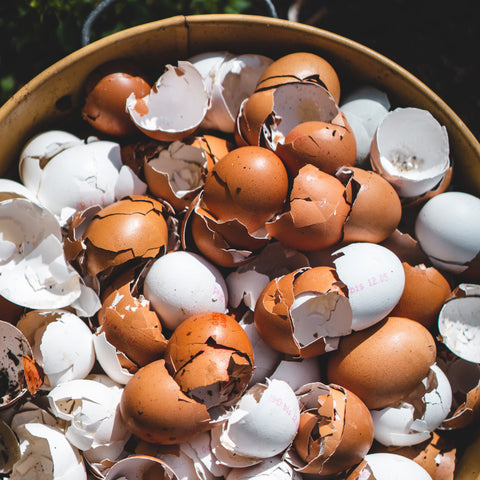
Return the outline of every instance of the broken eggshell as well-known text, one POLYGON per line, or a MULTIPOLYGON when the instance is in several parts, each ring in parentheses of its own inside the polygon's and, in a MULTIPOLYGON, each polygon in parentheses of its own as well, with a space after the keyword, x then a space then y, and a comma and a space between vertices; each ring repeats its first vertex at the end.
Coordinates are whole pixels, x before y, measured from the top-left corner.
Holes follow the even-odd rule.
POLYGON ((28 388, 27 384, 23 360, 24 356, 33 359, 33 352, 29 342, 24 334, 16 327, 2 320, 0 323, 0 336, 2 340, 0 344, 0 409, 7 408, 16 402, 28 392, 28 388))
POLYGON ((249 388, 229 413, 225 416, 224 421, 216 425, 212 431, 212 448, 219 461, 228 466, 248 466, 260 463, 263 459, 275 456, 285 451, 293 440, 297 431, 300 411, 297 399, 293 390, 287 383, 280 380, 267 380, 266 384, 257 384, 249 388))
POLYGON ((428 111, 417 108, 409 107, 407 108, 397 108, 385 115, 377 129, 371 145, 370 158, 372 168, 386 178, 394 187, 401 198, 411 198, 423 195, 438 185, 446 175, 450 167, 448 134, 445 127, 440 124, 428 111))
POLYGON ((105 474, 105 480, 119 480, 123 479, 134 480, 154 480, 159 479, 180 480, 176 473, 171 467, 161 460, 157 458, 145 455, 131 455, 115 463, 105 474))
POLYGON ((184 251, 175 251, 167 254, 155 260, 151 265, 146 274, 144 284, 144 295, 158 315, 163 326, 168 329, 173 330, 184 320, 193 315, 210 311, 222 313, 226 313, 228 301, 228 291, 222 275, 216 266, 199 255, 195 253, 184 251))
POLYGON ((63 382, 54 387, 47 395, 50 408, 55 417, 65 421, 65 435, 70 443, 82 451, 86 451, 91 461, 95 458, 100 461, 107 457, 110 461, 118 460, 123 451, 125 445, 131 435, 123 423, 119 410, 119 404, 123 389, 116 385, 109 386, 98 381, 86 378, 63 382))
POLYGON ((206 52, 187 59, 201 73, 210 97, 210 106, 200 126, 205 129, 213 129, 229 133, 233 133, 237 115, 242 101, 253 93, 258 80, 267 67, 274 61, 270 58, 262 55, 250 54, 235 55, 227 52, 206 52))
POLYGON ((279 455, 274 457, 268 458, 257 464, 249 467, 241 468, 234 468, 226 475, 225 480, 260 480, 264 479, 279 480, 301 480, 301 474, 297 472, 279 455))
POLYGON ((480 268, 475 264, 480 254, 480 199, 470 194, 457 191, 450 191, 439 194, 427 201, 420 210, 415 221, 415 235, 421 247, 435 267, 441 270, 455 274, 469 274, 472 280, 480 279, 480 268))
POLYGON ((80 379, 86 377, 93 367, 95 360, 95 354, 93 344, 93 334, 85 322, 78 316, 66 310, 33 310, 26 313, 22 316, 17 325, 31 344, 35 359, 42 368, 45 375, 45 385, 51 388, 62 382, 74 379, 80 379))
POLYGON ((0 419, 0 474, 8 474, 12 471, 13 466, 20 458, 20 450, 18 440, 13 431, 6 422, 0 419))
POLYGON ((366 406, 356 395, 341 386, 333 385, 325 385, 318 382, 305 385, 296 391, 301 410, 299 429, 292 446, 287 452, 286 459, 301 473, 318 475, 322 477, 339 474, 359 463, 368 452, 373 443, 374 427, 372 419, 366 406))
POLYGON ((438 366, 433 364, 429 374, 422 382, 422 386, 397 404, 383 409, 373 410, 371 412, 375 428, 375 440, 386 446, 405 446, 416 445, 431 438, 432 432, 439 427, 449 414, 452 402, 452 390, 448 378, 438 366))
MULTIPOLYGON (((370 453, 365 456, 365 459, 372 473, 375 480, 401 480, 407 478, 410 480, 432 480, 432 478, 425 469, 414 461, 404 456, 393 453, 370 453)), ((363 477, 358 477, 359 480, 363 477)))
POLYGON ((168 142, 184 138, 195 131, 203 120, 210 105, 210 99, 201 75, 191 63, 186 61, 179 61, 178 66, 166 65, 164 73, 160 76, 148 94, 138 99, 133 92, 127 99, 126 108, 133 121, 140 130, 148 136, 156 140, 168 142))
POLYGON ((254 322, 262 339, 273 348, 283 353, 303 358, 315 356, 337 349, 340 336, 351 334, 352 313, 344 285, 338 278, 334 270, 328 267, 320 267, 310 268, 302 268, 273 280, 265 288, 257 301, 254 312, 254 322))

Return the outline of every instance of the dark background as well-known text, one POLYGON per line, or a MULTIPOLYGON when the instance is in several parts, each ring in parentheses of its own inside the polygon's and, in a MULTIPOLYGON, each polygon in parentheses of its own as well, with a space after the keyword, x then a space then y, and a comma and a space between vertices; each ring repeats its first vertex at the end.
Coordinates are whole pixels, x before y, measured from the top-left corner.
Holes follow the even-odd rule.
MULTIPOLYGON (((436 93, 454 110, 476 137, 480 139, 480 83, 479 62, 480 30, 478 26, 480 8, 475 0, 436 1, 408 0, 371 1, 353 0, 340 1, 328 0, 270 0, 279 17, 286 19, 293 5, 299 7, 298 21, 337 33, 373 49, 394 61, 415 75, 436 93)), ((20 86, 62 57, 81 47, 81 27, 85 19, 100 0, 0 0, 0 103, 7 100, 20 86)), ((238 13, 272 15, 268 1, 258 0, 125 0, 114 0, 93 24, 92 40, 126 27, 148 22, 178 14, 215 13, 238 13)))

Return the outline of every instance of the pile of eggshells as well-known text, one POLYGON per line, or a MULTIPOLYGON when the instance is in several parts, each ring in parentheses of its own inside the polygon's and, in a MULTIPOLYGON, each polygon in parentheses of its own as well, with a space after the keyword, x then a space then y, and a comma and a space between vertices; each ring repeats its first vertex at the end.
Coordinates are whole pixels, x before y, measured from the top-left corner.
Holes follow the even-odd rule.
POLYGON ((13 480, 156 479, 217 480, 329 478, 348 479, 453 479, 459 441, 478 418, 480 407, 480 284, 480 199, 451 186, 452 166, 446 129, 428 112, 411 106, 392 108, 387 94, 370 85, 357 85, 341 98, 339 75, 328 61, 311 53, 293 53, 275 60, 260 55, 208 52, 168 66, 153 84, 133 61, 119 60, 102 65, 87 77, 80 132, 45 130, 26 142, 19 161, 20 180, 1 179, 0 296, 2 304, 0 358, 0 475, 13 480))

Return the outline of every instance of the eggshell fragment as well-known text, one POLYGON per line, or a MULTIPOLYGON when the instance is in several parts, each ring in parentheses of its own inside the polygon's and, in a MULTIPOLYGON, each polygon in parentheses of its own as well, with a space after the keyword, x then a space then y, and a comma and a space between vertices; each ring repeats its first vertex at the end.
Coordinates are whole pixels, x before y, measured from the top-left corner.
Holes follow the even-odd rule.
POLYGON ((51 410, 56 417, 66 421, 65 434, 70 443, 82 451, 87 451, 91 460, 96 455, 115 461, 122 455, 123 449, 131 434, 124 425, 119 412, 119 405, 122 389, 116 386, 108 386, 92 379, 79 379, 61 383, 52 389, 47 396, 51 410))
POLYGON ((120 403, 120 409, 121 415, 128 429, 135 435, 148 442, 167 444, 176 444, 189 440, 199 433, 206 431, 211 428, 209 415, 205 406, 199 403, 182 393, 179 386, 166 370, 164 360, 158 360, 139 369, 125 386, 120 403), (161 404, 162 408, 157 408, 161 404))
POLYGON ((432 480, 432 478, 425 469, 412 460, 403 456, 392 453, 370 453, 365 458, 369 467, 373 473, 375 480, 401 480, 405 478, 408 478, 412 480, 432 480))
POLYGON ((430 374, 422 381, 423 387, 418 388, 418 393, 414 392, 397 405, 371 411, 372 416, 375 427, 375 440, 387 446, 406 446, 418 444, 431 438, 432 432, 437 429, 448 416, 452 402, 452 389, 446 376, 437 365, 432 365, 430 374))
POLYGON ((298 175, 294 178, 287 211, 278 215, 266 224, 267 232, 274 238, 291 248, 303 251, 312 251, 325 249, 341 241, 343 226, 349 211, 349 206, 344 196, 345 191, 344 187, 338 179, 333 176, 323 172, 313 165, 306 165, 300 169, 298 175))
POLYGON ((199 255, 191 252, 178 251, 169 253, 153 262, 146 275, 144 285, 144 296, 150 301, 152 306, 159 316, 163 326, 172 330, 187 318, 193 315, 209 311, 225 313, 228 300, 228 293, 224 279, 219 270, 212 264, 199 255))
POLYGON ((214 444, 214 452, 222 463, 232 466, 236 466, 235 457, 240 457, 238 461, 242 462, 242 457, 247 457, 244 466, 256 464, 264 458, 268 458, 281 453, 290 445, 297 431, 299 419, 299 405, 294 393, 288 384, 279 380, 267 381, 267 385, 256 384, 245 393, 225 420, 220 426, 221 431, 218 444, 214 444), (220 458, 217 452, 223 449, 226 458, 220 458))
POLYGON ((299 269, 291 273, 272 280, 265 288, 257 301, 254 312, 254 321, 260 335, 272 348, 284 353, 305 358, 315 356, 336 349, 340 336, 351 333, 351 308, 343 290, 344 286, 338 279, 333 269, 326 267, 310 268, 299 269))
POLYGON ((115 480, 119 479, 138 480, 155 480, 159 478, 173 480, 179 480, 179 478, 169 465, 157 458, 143 455, 133 455, 116 462, 106 473, 105 480, 115 480))
POLYGON ((385 115, 378 127, 371 145, 370 157, 372 168, 381 174, 393 185, 400 197, 416 197, 424 194, 435 187, 445 176, 450 167, 448 134, 445 127, 441 125, 428 111, 416 108, 411 107, 407 108, 397 108, 385 115))
POLYGON ((186 61, 179 61, 177 66, 167 65, 164 72, 158 79, 148 95, 138 98, 133 93, 126 99, 126 108, 133 121, 142 132, 154 139, 168 142, 184 138, 195 131, 203 120, 210 104, 210 100, 201 75, 191 63, 186 61))
POLYGON ((357 331, 368 327, 385 318, 398 302, 404 290, 405 276, 402 264, 397 256, 387 248, 370 242, 356 242, 341 248, 332 253, 332 257, 338 277, 348 287, 349 299, 353 314, 352 328, 357 331))
POLYGON ((93 367, 95 360, 95 356, 93 344, 93 334, 87 325, 81 318, 66 310, 34 310, 25 314, 19 321, 17 325, 31 343, 35 358, 44 371, 46 378, 46 382, 51 388, 62 382, 74 379, 80 379, 86 377, 93 367))
POLYGON ((5 421, 0 419, 0 436, 1 440, 0 445, 0 474, 6 474, 10 473, 14 465, 20 458, 20 450, 17 438, 12 430, 5 421))
POLYGON ((284 480, 301 480, 301 475, 297 472, 280 456, 277 456, 268 458, 257 464, 249 467, 232 469, 226 477, 226 480, 246 480, 261 479, 284 480))
MULTIPOLYGON (((456 274, 466 272, 471 262, 473 264, 480 251, 480 199, 468 193, 453 191, 440 194, 426 202, 419 212, 415 222, 415 235, 421 247, 428 256, 433 265, 439 269, 456 274)), ((479 270, 477 266, 471 273, 473 280, 480 279, 479 270)))
POLYGON ((459 357, 465 360, 476 363, 480 363, 479 345, 478 335, 479 321, 478 314, 480 307, 480 285, 472 284, 460 284, 452 293, 450 297, 443 306, 439 314, 438 323, 438 327, 442 342, 453 352, 459 357))
POLYGON ((415 389, 427 375, 436 358, 436 349, 435 340, 427 329, 417 322, 401 317, 388 317, 368 328, 351 334, 341 338, 338 349, 330 353, 327 364, 327 376, 329 382, 341 385, 350 390, 362 399, 369 409, 377 409, 385 407, 399 401, 415 389), (392 372, 397 372, 393 378, 392 372), (416 363, 411 364, 414 358, 416 363))

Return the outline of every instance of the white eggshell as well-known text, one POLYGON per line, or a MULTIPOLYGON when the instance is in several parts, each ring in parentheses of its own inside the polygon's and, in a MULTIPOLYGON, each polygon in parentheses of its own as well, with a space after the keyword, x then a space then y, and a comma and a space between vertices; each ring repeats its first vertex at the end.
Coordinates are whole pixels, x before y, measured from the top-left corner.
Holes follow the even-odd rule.
POLYGON ((347 121, 351 128, 353 132, 355 138, 357 150, 356 151, 356 164, 359 166, 366 166, 368 157, 370 152, 370 147, 372 139, 367 130, 361 118, 357 116, 353 113, 346 111, 348 112, 343 112, 347 121))
MULTIPOLYGON (((22 196, 35 203, 37 203, 37 200, 34 194, 21 183, 10 179, 2 178, 0 180, 0 191, 4 194, 13 194, 13 196, 22 196)), ((4 197, 4 195, 1 196, 4 197)), ((1 200, 4 201, 4 199, 1 200)))
POLYGON ((412 460, 404 456, 392 453, 375 453, 371 454, 367 454, 365 459, 371 469, 376 480, 403 480, 407 479, 412 480, 432 480, 432 479, 425 469, 412 460))
POLYGON ((443 178, 450 167, 448 134, 445 127, 441 125, 428 111, 417 108, 411 107, 407 108, 398 108, 387 113, 379 124, 371 144, 370 157, 372 168, 379 173, 391 183, 400 197, 415 197, 423 194, 434 188, 443 178))
POLYGON ((306 384, 309 383, 319 382, 321 378, 321 371, 319 357, 310 357, 310 358, 286 360, 286 359, 280 361, 277 367, 269 377, 271 380, 275 379, 282 380, 288 383, 294 391, 306 384))
POLYGON ((264 460, 259 464, 245 468, 238 468, 232 469, 226 477, 226 480, 252 480, 256 479, 269 480, 301 480, 302 478, 301 474, 295 471, 286 461, 282 460, 282 456, 276 456, 264 460))
MULTIPOLYGON (((386 446, 405 446, 416 445, 430 438, 433 431, 438 428, 448 415, 452 402, 452 389, 446 376, 436 364, 432 368, 438 383, 436 387, 426 392, 423 398, 425 405, 425 412, 421 418, 415 418, 415 409, 412 404, 404 402, 397 406, 371 411, 374 427, 374 436, 377 441, 386 446)), ((424 380, 423 384, 427 385, 428 381, 424 380)))
POLYGON ((40 203, 58 216, 64 207, 76 210, 80 210, 92 205, 107 206, 115 200, 115 188, 121 163, 119 143, 107 141, 93 141, 89 143, 75 145, 55 155, 43 168, 41 180, 35 193, 40 203))
POLYGON ((123 165, 120 169, 114 191, 115 200, 119 200, 127 196, 132 195, 142 195, 146 194, 147 190, 147 184, 140 179, 129 166, 123 165))
POLYGON ((118 351, 106 338, 105 332, 99 332, 100 328, 99 328, 93 337, 93 341, 95 353, 98 362, 106 374, 117 383, 125 385, 133 375, 121 366, 118 356, 118 351))
POLYGON ((144 473, 157 464, 158 466, 162 466, 164 471, 160 474, 158 473, 159 478, 163 478, 171 480, 179 480, 179 478, 171 467, 159 459, 153 457, 141 455, 132 455, 116 462, 105 474, 105 480, 142 480, 144 477, 144 473))
POLYGON ((130 434, 120 416, 119 405, 122 389, 116 386, 110 387, 94 380, 86 379, 79 379, 61 383, 51 390, 47 396, 51 410, 55 416, 68 422, 65 432, 66 438, 81 451, 101 449, 103 454, 108 453, 109 460, 116 460, 121 454, 130 434), (74 408, 70 407, 73 400, 74 408))
POLYGON ((422 249, 436 267, 454 273, 460 273, 467 268, 466 264, 477 256, 480 251, 480 199, 470 194, 456 191, 451 191, 440 194, 428 200, 418 213, 415 224, 415 235, 422 249))
POLYGON ((210 311, 214 312, 225 313, 228 301, 228 294, 226 285, 221 273, 214 265, 197 254, 184 251, 174 251, 155 260, 148 271, 144 283, 144 295, 159 316, 163 325, 167 328, 172 330, 184 320, 193 315, 210 311))
POLYGON ((348 287, 349 299, 353 314, 353 321, 352 326, 353 330, 361 330, 375 324, 389 314, 398 302, 403 292, 405 281, 404 269, 400 260, 392 251, 380 245, 366 242, 353 243, 335 251, 332 255, 336 270, 341 281, 348 287))
POLYGON ((28 316, 21 319, 16 326, 28 336, 27 331, 34 335, 34 341, 32 345, 35 358, 42 367, 51 387, 55 386, 62 382, 86 377, 93 367, 95 360, 95 354, 93 344, 93 335, 89 328, 83 320, 74 314, 67 311, 58 310, 54 311, 39 311, 37 316, 28 316))
POLYGON ((220 440, 224 448, 229 450, 236 455, 262 459, 276 455, 284 451, 292 443, 298 428, 300 411, 298 401, 293 390, 286 382, 279 380, 267 380, 266 385, 258 384, 249 389, 238 402, 224 425, 220 440))
POLYGON ((27 423, 17 427, 16 432, 20 441, 21 459, 14 465, 10 480, 24 480, 28 478, 41 478, 47 480, 87 480, 87 475, 84 463, 77 449, 71 445, 62 432, 55 427, 38 423, 27 423))

